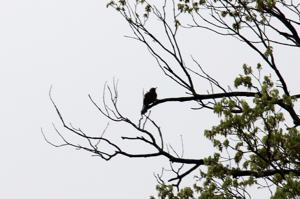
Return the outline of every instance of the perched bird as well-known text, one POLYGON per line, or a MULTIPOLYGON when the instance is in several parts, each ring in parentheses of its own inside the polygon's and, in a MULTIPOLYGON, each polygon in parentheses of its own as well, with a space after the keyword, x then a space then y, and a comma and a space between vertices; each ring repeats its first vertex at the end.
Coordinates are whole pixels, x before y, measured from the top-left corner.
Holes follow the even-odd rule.
POLYGON ((157 100, 157 97, 156 88, 152 88, 144 95, 143 106, 141 113, 141 114, 145 114, 146 113, 149 106, 151 104, 157 100))

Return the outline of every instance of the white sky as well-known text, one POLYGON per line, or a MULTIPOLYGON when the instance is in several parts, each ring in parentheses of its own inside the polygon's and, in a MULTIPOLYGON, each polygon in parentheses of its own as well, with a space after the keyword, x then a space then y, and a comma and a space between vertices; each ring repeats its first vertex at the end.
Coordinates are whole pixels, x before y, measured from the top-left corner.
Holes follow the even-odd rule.
MULTIPOLYGON (((122 36, 131 32, 126 24, 116 12, 105 7, 106 2, 97 0, 0 0, 0 89, 1 93, 0 108, 1 129, 0 138, 0 198, 11 199, 29 198, 34 199, 44 199, 121 198, 145 198, 156 193, 153 172, 159 172, 161 167, 169 165, 161 159, 135 160, 119 157, 110 162, 106 162, 87 153, 67 148, 53 148, 43 140, 40 129, 44 129, 48 137, 54 141, 58 140, 51 125, 53 121, 59 127, 60 123, 48 97, 49 87, 53 84, 53 96, 67 121, 89 132, 100 132, 106 125, 106 120, 102 118, 88 100, 87 94, 91 93, 96 99, 100 99, 104 82, 111 81, 115 77, 119 79, 120 103, 125 113, 135 116, 132 112, 138 113, 141 107, 142 91, 157 85, 159 98, 179 95, 180 91, 173 89, 177 86, 162 75, 153 59, 141 44, 122 36)), ((240 51, 238 58, 232 45, 233 40, 213 36, 209 33, 200 33, 204 35, 198 38, 198 45, 193 45, 195 40, 188 40, 182 45, 188 48, 186 55, 201 55, 201 61, 208 70, 225 81, 231 80, 233 74, 240 70, 241 64, 253 57, 247 49, 240 51), (225 69, 233 64, 233 70, 225 69), (213 37, 215 43, 211 42, 213 37)), ((186 144, 186 153, 198 157, 197 149, 203 147, 205 142, 200 139, 202 131, 207 126, 202 124, 212 123, 211 119, 206 117, 200 120, 194 115, 184 111, 186 107, 178 106, 175 111, 168 104, 153 113, 159 115, 170 142, 176 146, 180 143, 179 135, 183 133, 186 140, 200 140, 194 145, 186 144), (182 118, 197 118, 182 122, 182 118), (176 128, 169 125, 180 122, 176 128), (175 112, 181 113, 174 117, 175 112)), ((295 85, 296 74, 292 64, 283 72, 291 78, 290 83, 295 85)), ((122 133, 118 127, 112 124, 108 132, 117 135, 122 133)), ((285 56, 298 56, 294 53, 285 56)))

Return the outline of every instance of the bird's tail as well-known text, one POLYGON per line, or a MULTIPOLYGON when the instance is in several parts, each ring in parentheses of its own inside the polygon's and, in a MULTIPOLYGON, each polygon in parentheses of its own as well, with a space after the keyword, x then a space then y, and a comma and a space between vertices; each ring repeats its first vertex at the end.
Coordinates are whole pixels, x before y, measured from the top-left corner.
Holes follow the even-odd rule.
POLYGON ((144 105, 141 111, 141 115, 144 115, 147 111, 148 107, 144 105))

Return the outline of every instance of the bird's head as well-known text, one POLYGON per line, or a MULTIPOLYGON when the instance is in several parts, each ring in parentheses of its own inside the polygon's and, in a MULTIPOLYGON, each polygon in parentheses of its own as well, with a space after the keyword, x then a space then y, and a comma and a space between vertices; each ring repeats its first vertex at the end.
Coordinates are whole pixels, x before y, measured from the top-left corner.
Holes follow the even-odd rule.
POLYGON ((157 88, 158 87, 152 87, 150 90, 150 92, 155 92, 157 88))

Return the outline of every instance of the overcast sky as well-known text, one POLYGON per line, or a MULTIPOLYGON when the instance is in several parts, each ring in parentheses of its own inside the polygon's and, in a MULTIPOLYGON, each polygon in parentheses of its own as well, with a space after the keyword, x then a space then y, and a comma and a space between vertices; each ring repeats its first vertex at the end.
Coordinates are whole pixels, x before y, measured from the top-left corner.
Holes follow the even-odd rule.
MULTIPOLYGON (((52 127, 52 122, 62 129, 57 116, 49 100, 48 92, 51 85, 53 86, 52 95, 66 120, 88 132, 101 132, 108 122, 99 115, 86 96, 91 93, 99 102, 105 81, 111 82, 113 78, 119 79, 120 104, 124 112, 130 115, 137 116, 142 105, 142 92, 157 85, 159 98, 176 96, 181 91, 175 89, 176 85, 162 75, 154 60, 140 43, 123 37, 131 31, 114 10, 105 8, 106 2, 98 0, 0 0, 0 89, 1 93, 0 108, 1 129, 0 138, 0 198, 11 199, 29 198, 34 199, 56 199, 109 198, 125 198, 140 199, 155 194, 155 179, 152 172, 159 172, 162 166, 168 165, 163 159, 133 160, 120 157, 108 163, 87 153, 69 148, 55 148, 44 142, 41 132, 42 127, 48 138, 55 142, 59 140, 52 127)), ((198 41, 198 45, 193 45, 195 40, 187 40, 184 44, 186 55, 201 55, 201 62, 210 72, 214 72, 226 82, 231 79, 245 61, 256 57, 246 49, 237 57, 231 40, 204 32, 198 41), (236 69, 227 70, 231 63, 236 69), (232 60, 224 66, 224 60, 232 60)), ((176 110, 167 105, 153 113, 162 117, 161 122, 168 134, 169 142, 175 145, 180 145, 180 135, 184 134, 185 140, 200 140, 194 145, 186 145, 186 153, 201 158, 201 148, 205 142, 199 139, 203 129, 208 126, 202 124, 213 123, 213 119, 205 117, 201 120, 185 110, 186 106, 178 106, 176 110), (182 122, 187 116, 191 118, 188 122, 182 122), (179 125, 172 129, 174 123, 179 125)), ((121 129, 111 124, 108 132, 117 135, 122 133, 121 129)), ((292 78, 296 73, 291 70, 293 66, 286 66, 285 74, 292 78)))
MULTIPOLYGON (((90 93, 100 97, 105 81, 110 81, 115 77, 120 79, 120 89, 130 88, 138 95, 135 100, 139 101, 137 110, 141 108, 142 94, 143 88, 148 88, 158 83, 149 81, 144 77, 135 76, 135 81, 129 71, 144 72, 148 73, 155 69, 143 69, 137 66, 147 59, 146 53, 140 51, 142 47, 123 37, 125 33, 129 31, 128 27, 114 11, 105 7, 106 2, 93 0, 86 1, 78 0, 12 0, 10 1, 0 1, 0 85, 1 89, 0 112, 1 123, 0 144, 0 154, 1 158, 0 169, 0 198, 13 199, 26 198, 43 199, 63 198, 67 199, 98 198, 145 198, 154 193, 155 187, 154 171, 159 171, 161 165, 151 164, 154 160, 148 161, 142 160, 130 161, 124 158, 118 158, 108 163, 87 153, 81 152, 68 148, 53 148, 43 140, 41 132, 42 127, 52 141, 59 141, 52 127, 52 122, 60 124, 48 97, 49 87, 53 85, 53 96, 67 120, 84 129, 101 132, 108 122, 100 118, 98 113, 88 100, 87 95, 90 93), (130 49, 135 49, 136 53, 128 53, 130 49)), ((127 100, 127 105, 132 105, 131 100, 127 100)), ((153 58, 147 58, 154 64, 153 58)))

